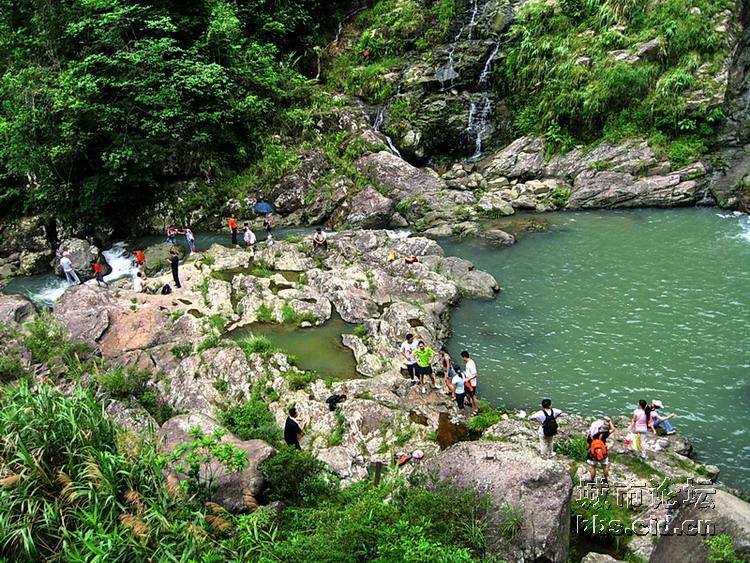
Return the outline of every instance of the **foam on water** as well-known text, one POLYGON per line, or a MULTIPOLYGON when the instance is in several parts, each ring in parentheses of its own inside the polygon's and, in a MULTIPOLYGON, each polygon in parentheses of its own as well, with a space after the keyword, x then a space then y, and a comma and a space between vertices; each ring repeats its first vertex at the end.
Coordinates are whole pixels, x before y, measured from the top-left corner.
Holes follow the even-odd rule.
POLYGON ((138 269, 136 267, 125 242, 121 241, 116 243, 109 249, 102 253, 113 270, 103 279, 107 282, 118 280, 125 277, 132 277, 137 273, 138 269))

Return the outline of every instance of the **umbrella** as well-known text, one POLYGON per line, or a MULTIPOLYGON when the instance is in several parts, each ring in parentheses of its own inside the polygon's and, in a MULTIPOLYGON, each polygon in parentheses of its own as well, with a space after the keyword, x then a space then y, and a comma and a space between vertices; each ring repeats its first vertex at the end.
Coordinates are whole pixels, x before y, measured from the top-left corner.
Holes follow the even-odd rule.
POLYGON ((258 213, 263 214, 271 213, 275 210, 271 203, 264 201, 259 201, 253 206, 253 210, 258 213))

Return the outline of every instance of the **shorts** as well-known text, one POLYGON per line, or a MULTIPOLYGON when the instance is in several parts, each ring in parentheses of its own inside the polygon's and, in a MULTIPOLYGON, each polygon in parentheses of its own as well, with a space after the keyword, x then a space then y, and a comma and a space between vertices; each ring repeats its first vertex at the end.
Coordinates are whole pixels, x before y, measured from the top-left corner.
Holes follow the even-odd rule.
POLYGON ((105 283, 103 274, 101 273, 97 274, 96 273, 95 280, 100 283, 105 283))
POLYGON ((609 465, 608 458, 608 456, 601 461, 596 461, 589 458, 587 458, 586 463, 593 467, 602 466, 602 467, 607 466, 609 465))
POLYGON ((428 375, 432 375, 433 373, 432 366, 428 365, 429 366, 424 367, 417 365, 417 374, 421 376, 428 375))
POLYGON ((477 386, 474 386, 470 391, 468 387, 466 387, 466 393, 469 397, 473 398, 476 395, 477 391, 477 386))
POLYGON ((464 408, 464 404, 465 394, 456 394, 455 397, 457 406, 459 410, 465 409, 464 408))
POLYGON ((411 363, 406 365, 407 372, 410 377, 414 378, 418 373, 417 369, 418 367, 417 363, 411 363))

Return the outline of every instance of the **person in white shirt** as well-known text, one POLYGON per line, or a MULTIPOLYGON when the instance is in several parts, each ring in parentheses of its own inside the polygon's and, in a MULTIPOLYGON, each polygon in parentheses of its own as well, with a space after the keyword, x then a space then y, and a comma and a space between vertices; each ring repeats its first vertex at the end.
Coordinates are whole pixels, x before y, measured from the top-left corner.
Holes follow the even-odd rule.
POLYGON ((145 275, 139 270, 133 278, 133 291, 139 293, 143 292, 144 288, 144 279, 145 275))
POLYGON ((322 253, 327 251, 327 236, 319 226, 312 238, 313 246, 313 251, 322 253))
POLYGON ((468 351, 465 350, 461 352, 461 356, 465 364, 465 372, 466 394, 469 400, 468 401, 472 409, 472 415, 478 414, 479 410, 479 405, 477 397, 477 368, 475 362, 471 357, 468 351))
POLYGON ((406 368, 411 380, 411 384, 414 385, 417 383, 417 360, 414 352, 418 346, 418 342, 415 341, 413 333, 408 333, 406 336, 406 340, 401 344, 400 349, 401 356, 406 360, 406 368))
POLYGON ((453 375, 451 379, 451 383, 454 389, 454 394, 458 410, 463 416, 465 407, 464 401, 465 397, 465 385, 464 376, 459 366, 455 364, 451 371, 453 375))
POLYGON ((246 247, 250 247, 256 244, 256 236, 249 226, 249 223, 245 222, 243 229, 243 239, 246 245, 246 247))
POLYGON ((71 261, 69 257, 69 252, 65 251, 62 256, 59 263, 68 282, 73 282, 78 284, 82 283, 80 279, 74 269, 71 261))
POLYGON ((543 399, 541 403, 542 409, 531 415, 528 419, 539 422, 540 454, 542 458, 554 457, 556 455, 553 449, 554 443, 554 437, 557 433, 557 418, 565 414, 560 410, 552 408, 552 403, 551 399, 543 399))

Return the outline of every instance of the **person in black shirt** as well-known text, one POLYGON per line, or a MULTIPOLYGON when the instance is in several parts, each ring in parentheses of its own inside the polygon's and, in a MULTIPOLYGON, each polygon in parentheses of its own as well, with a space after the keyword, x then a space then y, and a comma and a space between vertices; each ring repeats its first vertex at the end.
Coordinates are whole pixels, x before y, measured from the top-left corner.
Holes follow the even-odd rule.
POLYGON ((289 409, 289 415, 286 420, 284 431, 284 437, 286 444, 293 446, 298 449, 302 449, 298 440, 304 436, 304 431, 296 419, 297 415, 296 408, 293 407, 289 409))
POLYGON ((179 271, 178 273, 179 265, 179 255, 175 249, 170 249, 169 253, 169 257, 173 279, 175 284, 176 288, 182 288, 179 280, 179 271))

